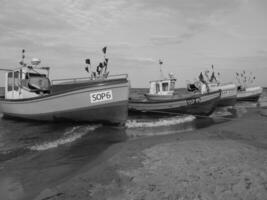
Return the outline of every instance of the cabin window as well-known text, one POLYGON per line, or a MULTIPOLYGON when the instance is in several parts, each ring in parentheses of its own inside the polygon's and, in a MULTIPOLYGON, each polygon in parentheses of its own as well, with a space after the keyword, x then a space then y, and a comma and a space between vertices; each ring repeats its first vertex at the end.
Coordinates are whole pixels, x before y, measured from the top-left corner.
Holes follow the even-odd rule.
POLYGON ((168 91, 168 83, 162 83, 162 90, 164 91, 168 91))
POLYGON ((8 75, 8 84, 7 82, 8 86, 8 91, 12 91, 13 89, 13 72, 9 72, 8 75))
POLYGON ((156 84, 156 92, 157 94, 160 90, 160 86, 157 82, 156 84))
POLYGON ((16 90, 16 92, 19 88, 19 71, 15 71, 14 74, 14 90, 16 90))

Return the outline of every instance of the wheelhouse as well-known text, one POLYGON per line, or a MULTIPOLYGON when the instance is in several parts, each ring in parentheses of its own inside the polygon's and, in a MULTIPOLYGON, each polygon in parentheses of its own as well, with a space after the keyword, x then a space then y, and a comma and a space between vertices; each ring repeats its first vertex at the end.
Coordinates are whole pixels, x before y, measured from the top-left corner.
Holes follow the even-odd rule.
POLYGON ((49 78, 49 68, 47 67, 38 67, 26 66, 22 66, 22 67, 6 72, 5 91, 5 98, 8 99, 14 99, 29 98, 47 94, 51 93, 50 92, 50 86, 51 86, 49 78))
POLYGON ((171 75, 169 79, 150 81, 150 87, 149 94, 154 95, 171 95, 173 94, 175 89, 175 85, 176 79, 172 76, 171 75))

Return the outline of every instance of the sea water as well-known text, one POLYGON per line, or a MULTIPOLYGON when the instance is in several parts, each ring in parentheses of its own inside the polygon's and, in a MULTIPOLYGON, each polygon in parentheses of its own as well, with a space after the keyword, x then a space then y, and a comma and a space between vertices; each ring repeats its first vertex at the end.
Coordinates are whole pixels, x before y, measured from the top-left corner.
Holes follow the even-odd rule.
MULTIPOLYGON (((233 108, 226 107, 217 109, 210 117, 198 119, 191 115, 160 116, 156 115, 140 115, 130 116, 123 127, 110 126, 99 124, 54 123, 23 121, 4 119, 0 116, 0 199, 19 199, 29 192, 34 191, 38 192, 70 176, 87 164, 94 160, 111 146, 115 144, 138 138, 155 136, 159 135, 176 134, 182 132, 194 130, 240 117, 251 109, 257 107, 257 103, 239 103, 233 108)), ((147 89, 135 89, 131 91, 131 98, 142 98, 147 89)), ((265 90, 260 100, 267 100, 267 90, 265 90)))

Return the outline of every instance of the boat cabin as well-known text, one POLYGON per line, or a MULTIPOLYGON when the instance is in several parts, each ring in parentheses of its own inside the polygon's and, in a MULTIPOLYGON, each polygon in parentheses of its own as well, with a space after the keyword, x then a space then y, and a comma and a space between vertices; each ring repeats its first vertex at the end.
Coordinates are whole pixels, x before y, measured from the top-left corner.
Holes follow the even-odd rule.
POLYGON ((150 87, 149 94, 152 95, 173 95, 175 88, 175 84, 176 80, 173 75, 174 74, 169 74, 169 78, 167 79, 152 81, 150 81, 150 87))
POLYGON ((10 71, 6 72, 5 83, 5 99, 22 99, 35 97, 48 94, 50 93, 51 84, 49 78, 49 67, 40 67, 36 66, 40 63, 40 59, 33 59, 31 63, 32 63, 32 66, 25 65, 25 64, 18 68, 10 71))

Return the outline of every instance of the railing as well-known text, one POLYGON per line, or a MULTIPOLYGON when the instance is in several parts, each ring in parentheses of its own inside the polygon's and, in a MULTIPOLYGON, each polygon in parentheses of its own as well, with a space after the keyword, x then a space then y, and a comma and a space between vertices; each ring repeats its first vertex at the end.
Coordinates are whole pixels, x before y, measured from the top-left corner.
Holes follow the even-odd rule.
POLYGON ((128 78, 128 74, 119 74, 117 75, 109 75, 107 78, 103 77, 98 77, 94 79, 93 79, 90 77, 71 78, 57 79, 51 80, 53 86, 55 84, 66 83, 75 83, 85 81, 102 81, 109 80, 122 79, 126 79, 128 78))

